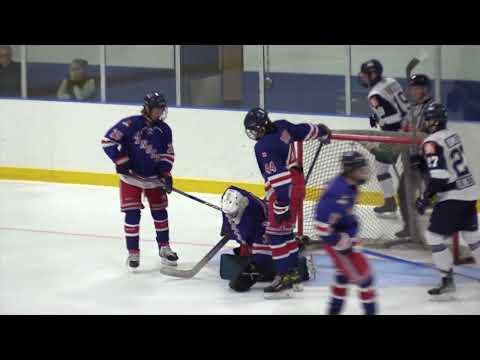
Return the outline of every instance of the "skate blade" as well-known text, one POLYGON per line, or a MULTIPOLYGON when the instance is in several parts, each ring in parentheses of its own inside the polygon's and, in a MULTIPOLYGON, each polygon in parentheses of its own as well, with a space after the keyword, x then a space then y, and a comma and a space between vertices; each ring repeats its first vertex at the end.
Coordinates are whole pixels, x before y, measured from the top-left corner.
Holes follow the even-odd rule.
POLYGON ((289 289, 290 290, 285 290, 280 292, 272 293, 264 293, 264 298, 268 300, 269 300, 288 299, 293 297, 292 291, 289 289))
POLYGON ((292 287, 293 291, 296 292, 302 292, 304 291, 304 287, 303 284, 293 284, 292 287))
POLYGON ((165 258, 161 258, 161 263, 164 265, 175 267, 177 266, 177 261, 171 261, 165 258))
POLYGON ((396 212, 392 212, 380 213, 374 212, 375 215, 380 218, 387 219, 396 219, 398 218, 398 214, 396 212))
POLYGON ((131 267, 127 265, 127 268, 130 273, 138 273, 139 269, 139 267, 131 267))
POLYGON ((431 301, 434 302, 449 302, 457 300, 454 293, 445 293, 447 294, 434 295, 430 295, 431 301))

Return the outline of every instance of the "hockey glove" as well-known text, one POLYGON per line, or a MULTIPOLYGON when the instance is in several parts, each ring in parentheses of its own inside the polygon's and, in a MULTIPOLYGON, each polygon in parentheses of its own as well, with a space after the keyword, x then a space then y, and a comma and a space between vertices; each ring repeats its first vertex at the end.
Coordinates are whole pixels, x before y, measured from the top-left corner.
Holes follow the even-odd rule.
POLYGON ((370 126, 373 128, 377 128, 378 124, 378 118, 376 114, 372 115, 371 115, 369 119, 370 121, 370 126))
POLYGON ((329 144, 331 140, 331 131, 326 125, 322 124, 318 124, 319 135, 319 139, 322 143, 327 144, 329 144))
POLYGON ((276 200, 273 206, 273 209, 275 220, 279 225, 290 220, 291 216, 290 210, 288 204, 284 205, 279 203, 276 200))
POLYGON ((173 179, 170 173, 164 173, 161 178, 160 180, 162 184, 164 191, 168 194, 170 194, 172 192, 173 188, 173 179))
POLYGON ((419 215, 424 215, 426 209, 430 204, 431 203, 430 199, 424 196, 425 197, 420 197, 416 199, 415 206, 417 211, 419 215))
POLYGON ((127 162, 117 165, 116 166, 116 171, 118 174, 129 175, 130 175, 130 170, 131 168, 130 161, 127 161, 127 162))

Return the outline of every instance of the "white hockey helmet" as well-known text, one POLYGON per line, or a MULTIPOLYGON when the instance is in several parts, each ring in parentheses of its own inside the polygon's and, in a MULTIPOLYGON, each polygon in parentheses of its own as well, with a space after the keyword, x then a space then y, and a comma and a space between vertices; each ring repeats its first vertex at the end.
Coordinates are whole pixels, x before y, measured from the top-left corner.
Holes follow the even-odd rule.
POLYGON ((228 188, 222 196, 221 206, 222 212, 228 215, 236 215, 244 206, 245 200, 244 202, 244 197, 239 191, 234 189, 228 188))

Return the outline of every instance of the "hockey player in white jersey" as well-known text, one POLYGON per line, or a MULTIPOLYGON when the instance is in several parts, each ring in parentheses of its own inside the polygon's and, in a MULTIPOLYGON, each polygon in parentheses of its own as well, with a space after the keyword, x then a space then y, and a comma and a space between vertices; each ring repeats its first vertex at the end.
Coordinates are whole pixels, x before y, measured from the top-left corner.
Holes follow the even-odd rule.
MULTIPOLYGON (((401 131, 406 116, 409 110, 409 103, 403 92, 401 85, 394 78, 383 77, 383 66, 378 60, 372 59, 362 64, 359 76, 360 83, 365 87, 369 89, 368 100, 369 105, 372 111, 370 118, 370 125, 373 129, 379 126, 382 131, 401 131)), ((377 148, 369 150, 375 155, 376 175, 384 195, 384 205, 379 207, 374 208, 374 212, 379 215, 390 215, 395 213, 397 209, 397 205, 394 197, 395 193, 392 177, 390 173, 391 166, 397 161, 398 154, 391 154, 391 147, 387 144, 380 144, 377 148)))
POLYGON ((468 165, 461 139, 459 135, 446 127, 447 121, 447 113, 445 107, 438 103, 434 103, 425 108, 423 131, 429 134, 422 144, 422 153, 429 176, 429 182, 426 190, 423 195, 417 199, 416 206, 418 213, 423 215, 433 196, 437 194, 437 200, 430 218, 430 223, 425 236, 426 240, 431 247, 434 264, 442 275, 441 283, 427 292, 431 295, 436 296, 456 291, 452 275, 453 257, 446 243, 457 231, 468 245, 476 262, 480 264, 480 233, 478 229, 478 221, 476 209, 476 202, 480 195, 479 188, 468 165))

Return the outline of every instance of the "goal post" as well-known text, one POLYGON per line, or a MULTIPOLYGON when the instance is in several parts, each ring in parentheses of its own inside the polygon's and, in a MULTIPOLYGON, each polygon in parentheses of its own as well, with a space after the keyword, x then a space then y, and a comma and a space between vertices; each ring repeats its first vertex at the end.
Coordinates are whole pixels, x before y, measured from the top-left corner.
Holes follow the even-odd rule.
POLYGON ((366 130, 335 130, 332 134, 331 143, 323 146, 315 164, 313 159, 321 143, 314 141, 297 143, 298 156, 303 167, 305 174, 311 171, 311 175, 306 184, 306 194, 303 208, 298 220, 297 231, 298 235, 304 235, 317 240, 313 226, 315 206, 330 180, 341 172, 341 157, 344 152, 354 150, 363 154, 368 160, 371 175, 369 181, 360 187, 360 192, 354 212, 360 219, 360 234, 366 246, 377 247, 389 247, 396 244, 406 242, 417 247, 425 247, 424 232, 428 222, 428 216, 418 216, 415 207, 415 199, 423 192, 421 176, 418 171, 412 170, 410 162, 410 156, 418 147, 424 139, 424 134, 413 136, 409 133, 366 130), (393 218, 378 217, 372 209, 383 204, 383 194, 377 179, 375 164, 376 160, 391 164, 389 171, 392 177, 397 195, 402 185, 404 197, 402 201, 403 217, 400 210, 400 198, 396 196, 397 205, 399 209, 393 218), (405 223, 409 226, 411 237, 406 239, 398 239, 394 234, 403 229, 405 223))
MULTIPOLYGON (((297 154, 305 174, 312 172, 306 184, 306 194, 302 210, 298 217, 297 230, 298 235, 306 235, 314 240, 318 240, 313 227, 315 206, 330 180, 341 172, 341 157, 344 152, 354 150, 363 154, 368 160, 371 175, 369 181, 360 187, 358 200, 353 212, 360 218, 360 236, 366 246, 375 247, 388 247, 401 243, 410 244, 417 248, 428 248, 424 239, 424 234, 428 225, 429 213, 423 216, 419 216, 415 208, 415 200, 424 190, 424 179, 418 170, 413 170, 410 162, 411 154, 416 152, 426 135, 420 133, 413 137, 410 133, 367 130, 335 130, 332 134, 331 143, 322 147, 317 160, 313 161, 320 145, 319 141, 301 142, 297 143, 297 154), (375 164, 377 160, 381 162, 388 162, 392 165, 389 170, 393 179, 398 209, 396 215, 391 218, 378 217, 372 209, 383 204, 383 194, 377 179, 375 164), (411 236, 405 239, 398 239, 394 234, 403 229, 404 224, 408 224, 411 236), (404 195, 400 202, 398 194, 401 187, 404 195)), ((456 265, 466 262, 469 250, 460 245, 458 233, 452 237, 452 249, 456 265)))

